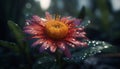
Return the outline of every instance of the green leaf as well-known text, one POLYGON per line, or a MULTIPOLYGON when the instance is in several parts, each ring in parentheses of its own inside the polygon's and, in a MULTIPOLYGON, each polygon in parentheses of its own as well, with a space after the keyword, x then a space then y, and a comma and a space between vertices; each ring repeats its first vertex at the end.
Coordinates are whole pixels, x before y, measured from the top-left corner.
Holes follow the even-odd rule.
POLYGON ((0 46, 2 46, 10 49, 16 52, 18 52, 19 51, 18 46, 14 43, 1 40, 0 41, 0 46))
POLYGON ((25 37, 24 33, 23 32, 19 26, 15 23, 12 21, 8 21, 8 25, 13 35, 13 37, 14 35, 16 40, 18 44, 18 45, 23 46, 24 43, 23 40, 25 37))
POLYGON ((24 41, 25 35, 21 29, 18 25, 19 24, 17 24, 12 21, 8 21, 8 25, 12 33, 15 38, 19 48, 20 53, 25 54, 26 57, 29 58, 30 58, 30 48, 27 43, 28 42, 24 41))
POLYGON ((117 50, 118 48, 114 46, 112 46, 112 45, 107 43, 103 41, 87 41, 88 45, 88 47, 82 48, 77 49, 73 51, 72 56, 72 58, 71 59, 65 58, 64 59, 65 61, 70 62, 76 62, 74 63, 79 62, 80 62, 84 60, 89 57, 96 55, 100 53, 102 54, 107 53, 115 53, 119 51, 117 50))

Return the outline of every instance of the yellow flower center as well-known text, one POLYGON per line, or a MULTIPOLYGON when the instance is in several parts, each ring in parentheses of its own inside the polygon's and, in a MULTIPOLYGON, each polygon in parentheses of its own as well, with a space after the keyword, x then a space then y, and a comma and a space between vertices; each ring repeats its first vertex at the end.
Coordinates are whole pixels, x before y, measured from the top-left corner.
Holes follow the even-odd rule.
POLYGON ((57 40, 64 38, 67 34, 68 32, 68 26, 64 23, 57 20, 51 20, 47 22, 45 26, 47 35, 51 38, 57 40))

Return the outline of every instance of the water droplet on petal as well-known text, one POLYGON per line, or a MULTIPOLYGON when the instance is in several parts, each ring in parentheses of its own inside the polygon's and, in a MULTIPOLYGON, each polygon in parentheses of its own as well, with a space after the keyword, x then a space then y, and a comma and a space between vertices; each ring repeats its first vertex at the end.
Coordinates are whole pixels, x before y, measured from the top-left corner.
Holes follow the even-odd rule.
POLYGON ((26 25, 30 25, 30 23, 28 22, 26 22, 26 25))
POLYGON ((47 49, 46 47, 45 49, 47 49))
POLYGON ((75 45, 70 45, 73 47, 75 47, 75 45))
POLYGON ((75 41, 75 39, 71 39, 74 41, 75 41))
POLYGON ((63 49, 65 49, 65 46, 63 46, 63 49))

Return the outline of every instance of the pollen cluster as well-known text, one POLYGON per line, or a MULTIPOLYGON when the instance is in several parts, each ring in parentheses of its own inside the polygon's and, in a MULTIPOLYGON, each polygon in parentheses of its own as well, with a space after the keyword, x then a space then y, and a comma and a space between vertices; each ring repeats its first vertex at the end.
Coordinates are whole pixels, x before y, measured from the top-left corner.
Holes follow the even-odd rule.
POLYGON ((45 26, 46 30, 46 32, 47 36, 48 36, 53 39, 58 40, 62 39, 62 38, 66 37, 66 36, 68 32, 68 28, 67 24, 64 23, 57 20, 51 20, 47 22, 45 26))

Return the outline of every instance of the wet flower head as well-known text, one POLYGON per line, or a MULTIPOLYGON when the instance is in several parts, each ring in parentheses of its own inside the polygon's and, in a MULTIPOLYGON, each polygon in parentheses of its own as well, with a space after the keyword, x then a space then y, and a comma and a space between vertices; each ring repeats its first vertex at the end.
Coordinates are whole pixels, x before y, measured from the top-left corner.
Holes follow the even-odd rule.
POLYGON ((56 15, 53 19, 52 15, 50 15, 47 11, 46 13, 46 17, 44 18, 40 18, 39 16, 35 15, 32 17, 32 19, 26 21, 26 25, 27 24, 24 28, 24 32, 25 32, 32 35, 31 38, 35 38, 39 39, 35 42, 34 42, 32 46, 35 46, 40 45, 40 50, 41 52, 49 48, 51 52, 55 52, 58 48, 59 49, 64 52, 67 57, 71 57, 71 55, 68 48, 69 46, 72 47, 77 47, 86 46, 88 45, 84 42, 82 41, 87 39, 85 35, 86 33, 84 31, 84 27, 79 27, 77 26, 81 23, 79 19, 77 19, 69 17, 61 17, 58 15, 56 15))

